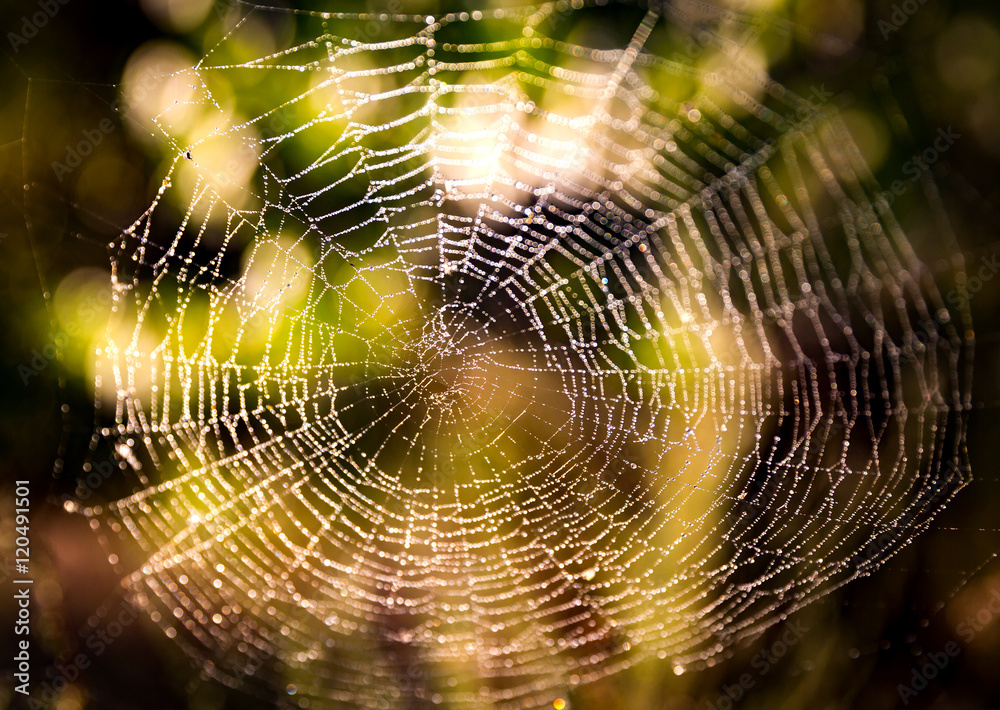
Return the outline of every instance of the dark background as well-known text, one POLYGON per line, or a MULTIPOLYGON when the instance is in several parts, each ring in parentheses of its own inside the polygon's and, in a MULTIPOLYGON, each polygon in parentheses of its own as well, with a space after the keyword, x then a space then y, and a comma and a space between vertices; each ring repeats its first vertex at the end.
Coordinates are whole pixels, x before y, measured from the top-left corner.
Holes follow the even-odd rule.
MULTIPOLYGON (((39 693, 51 660, 80 646, 98 612, 118 614, 117 581, 98 542, 80 518, 64 514, 59 504, 60 483, 52 468, 59 452, 70 462, 91 433, 84 386, 66 375, 61 355, 26 379, 23 368, 53 337, 52 315, 43 296, 68 272, 83 265, 108 268, 103 244, 147 206, 156 177, 157 153, 127 131, 111 130, 96 153, 120 167, 87 181, 55 179, 50 166, 84 130, 121 117, 111 107, 126 59, 147 41, 165 38, 189 47, 194 55, 231 6, 217 2, 193 28, 179 30, 134 2, 67 0, 25 46, 12 47, 8 36, 42 5, 18 0, 0 8, 0 176, 0 287, 4 306, 0 311, 0 423, 2 496, 0 562, 11 559, 11 492, 15 478, 32 480, 32 563, 36 582, 34 684, 39 693)), ((990 273, 970 303, 977 334, 974 403, 968 431, 973 481, 927 531, 876 574, 826 596, 792 618, 805 631, 780 658, 761 662, 763 650, 778 653, 787 624, 778 626, 712 669, 676 678, 655 661, 570 694, 570 707, 704 708, 1000 708, 1000 626, 1000 601, 998 452, 997 299, 1000 292, 990 273), (945 647, 959 651, 925 689, 903 702, 898 687, 945 647), (742 675, 748 687, 732 705, 726 695, 742 675)), ((857 90, 875 114, 886 109, 879 96, 898 102, 909 122, 887 136, 889 154, 878 176, 884 185, 899 177, 900 164, 932 142, 938 129, 950 127, 962 137, 931 168, 972 274, 1000 253, 1000 8, 991 3, 821 1, 776 3, 771 11, 813 34, 772 69, 777 80, 790 85, 822 84, 835 91, 857 90), (899 29, 885 30, 894 17, 906 17, 899 29)), ((44 700, 56 708, 252 708, 259 702, 203 681, 181 653, 141 616, 68 687, 44 700)), ((4 567, 0 610, 11 619, 8 568, 4 567)), ((0 675, 0 704, 15 703, 7 671, 0 675)), ((948 272, 947 253, 927 256, 932 273, 948 272)), ((6 620, 0 630, 3 649, 12 648, 12 628, 6 620)), ((9 653, 2 651, 0 669, 8 669, 9 653)))

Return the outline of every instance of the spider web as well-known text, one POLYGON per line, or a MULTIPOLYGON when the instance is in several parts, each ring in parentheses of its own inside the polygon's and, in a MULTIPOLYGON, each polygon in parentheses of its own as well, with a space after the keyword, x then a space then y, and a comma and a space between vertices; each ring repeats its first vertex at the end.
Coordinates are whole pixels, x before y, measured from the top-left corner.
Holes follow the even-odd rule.
POLYGON ((769 78, 753 48, 759 35, 781 29, 767 18, 695 4, 614 7, 617 19, 635 16, 629 34, 613 45, 579 29, 601 24, 601 4, 574 2, 426 15, 292 11, 245 6, 243 19, 192 68, 168 77, 178 99, 150 119, 174 156, 152 205, 111 246, 115 314, 98 353, 97 405, 114 408, 94 439, 111 442, 130 482, 130 493, 93 507, 67 502, 118 542, 128 590, 156 623, 221 682, 311 706, 407 707, 416 702, 532 708, 553 702, 564 690, 658 655, 678 673, 698 669, 817 597, 874 569, 920 532, 963 484, 967 313, 950 312, 907 240, 834 105, 816 108, 769 78), (267 56, 231 62, 248 18, 293 17, 297 39, 267 56), (235 112, 215 91, 222 75, 245 91, 235 112), (187 140, 192 108, 212 116, 198 140, 187 140))

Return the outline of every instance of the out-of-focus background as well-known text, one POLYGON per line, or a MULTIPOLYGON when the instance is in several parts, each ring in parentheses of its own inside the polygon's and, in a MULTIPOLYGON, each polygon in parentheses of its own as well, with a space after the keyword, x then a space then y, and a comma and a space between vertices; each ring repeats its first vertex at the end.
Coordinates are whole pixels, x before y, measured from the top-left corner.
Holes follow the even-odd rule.
MULTIPOLYGON (((126 620, 120 636, 94 638, 118 582, 83 519, 65 514, 59 502, 67 484, 52 474, 55 459, 77 460, 94 427, 86 416, 91 376, 85 352, 108 315, 106 244, 148 206, 173 155, 142 123, 187 89, 163 77, 194 64, 246 9, 225 0, 11 0, 0 11, 0 285, 4 307, 0 311, 0 439, 2 445, 0 509, 0 611, 10 620, 12 481, 32 481, 32 553, 36 585, 34 666, 39 708, 244 708, 262 702, 201 679, 184 654, 142 617, 126 620), (75 652, 86 653, 87 667, 57 688, 52 682, 75 652), (130 86, 139 100, 122 102, 122 86, 130 86)), ((934 178, 976 284, 969 287, 977 340, 974 403, 969 432, 973 482, 928 530, 876 574, 829 595, 709 670, 675 677, 654 661, 577 690, 566 699, 570 707, 699 708, 1000 708, 1000 550, 1000 471, 996 463, 998 376, 1000 215, 1000 7, 991 2, 945 2, 936 0, 759 0, 745 5, 801 29, 764 59, 777 81, 792 87, 819 86, 843 98, 846 119, 883 186, 900 179, 908 186, 895 205, 899 212, 927 199, 919 187, 927 171, 934 178), (954 138, 931 162, 913 163, 943 131, 954 138), (923 685, 913 679, 947 649, 957 649, 923 685)), ((236 62, 271 53, 290 41, 294 20, 270 14, 228 50, 236 62)), ((932 271, 948 276, 952 254, 930 244, 917 245, 932 271)), ((9 668, 13 626, 4 621, 0 669, 9 668)), ((10 674, 0 676, 0 704, 16 703, 10 674)), ((405 11, 435 13, 436 0, 413 0, 405 11)), ((240 86, 219 86, 220 95, 249 90, 240 86)), ((384 9, 374 0, 368 5, 324 9, 384 9)), ((229 173, 237 182, 245 166, 235 165, 229 173)), ((194 134, 202 117, 188 116, 194 134)))

